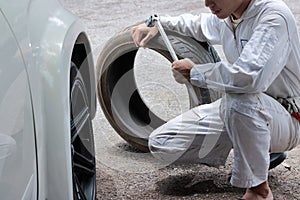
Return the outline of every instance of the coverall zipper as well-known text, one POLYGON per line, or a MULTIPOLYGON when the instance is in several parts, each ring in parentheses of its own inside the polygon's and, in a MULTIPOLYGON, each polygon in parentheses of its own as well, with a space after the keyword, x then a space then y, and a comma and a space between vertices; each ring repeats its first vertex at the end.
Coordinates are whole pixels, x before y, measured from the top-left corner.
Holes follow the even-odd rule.
POLYGON ((236 30, 238 27, 243 21, 243 20, 239 22, 235 28, 234 26, 231 21, 229 26, 229 24, 225 22, 226 26, 232 31, 234 37, 235 43, 236 48, 239 55, 240 55, 240 51, 239 50, 237 41, 236 30))

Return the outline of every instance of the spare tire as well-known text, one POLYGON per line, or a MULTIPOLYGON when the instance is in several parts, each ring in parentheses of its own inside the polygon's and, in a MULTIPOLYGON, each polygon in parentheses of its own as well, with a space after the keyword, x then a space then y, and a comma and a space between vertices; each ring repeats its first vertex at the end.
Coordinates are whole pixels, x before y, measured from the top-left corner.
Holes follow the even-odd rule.
MULTIPOLYGON (((153 130, 163 124, 165 121, 152 112, 147 106, 139 94, 134 75, 134 64, 136 55, 139 48, 136 47, 131 37, 131 27, 128 27, 115 35, 106 43, 98 58, 97 65, 97 77, 98 99, 104 113, 109 122, 118 134, 130 144, 144 152, 148 152, 148 137, 153 130)), ((206 43, 199 42, 190 37, 183 36, 175 32, 167 31, 166 32, 173 46, 178 58, 189 58, 194 62, 198 64, 216 62, 220 60, 214 48, 206 43)), ((167 58, 171 63, 172 59, 165 46, 161 36, 157 36, 148 43, 148 47, 167 58)), ((194 88, 201 104, 211 102, 210 92, 206 89, 194 88)), ((190 107, 195 106, 190 101, 190 107)))

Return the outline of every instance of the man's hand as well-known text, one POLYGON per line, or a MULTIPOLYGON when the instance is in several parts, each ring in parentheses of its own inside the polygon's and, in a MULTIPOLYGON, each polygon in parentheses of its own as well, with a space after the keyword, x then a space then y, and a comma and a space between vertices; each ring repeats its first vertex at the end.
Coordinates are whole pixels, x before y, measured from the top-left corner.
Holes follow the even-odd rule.
POLYGON ((152 27, 149 27, 144 23, 136 26, 132 27, 131 31, 131 35, 136 46, 139 47, 145 47, 147 43, 152 38, 158 33, 158 29, 156 26, 152 27))
POLYGON ((190 80, 190 70, 194 67, 195 63, 193 63, 190 59, 186 58, 178 61, 174 61, 172 64, 172 69, 173 75, 175 79, 178 83, 184 84, 189 82, 190 80))

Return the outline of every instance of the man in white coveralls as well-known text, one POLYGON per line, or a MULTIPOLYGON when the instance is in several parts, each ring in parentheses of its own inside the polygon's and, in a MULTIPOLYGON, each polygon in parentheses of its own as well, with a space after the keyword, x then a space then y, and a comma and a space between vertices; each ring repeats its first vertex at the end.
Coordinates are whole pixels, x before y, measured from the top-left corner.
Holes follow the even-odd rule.
MULTIPOLYGON (((206 87, 223 93, 222 98, 209 104, 201 105, 171 120, 154 131, 149 138, 149 148, 153 155, 163 160, 174 161, 178 158, 188 162, 197 162, 198 155, 205 137, 218 135, 217 140, 225 134, 229 136, 234 152, 234 163, 232 171, 231 185, 247 189, 242 199, 273 199, 273 195, 268 184, 269 152, 282 152, 295 148, 299 143, 299 113, 297 105, 300 95, 300 43, 295 20, 289 8, 280 0, 205 0, 205 6, 209 7, 212 13, 196 15, 185 14, 177 17, 161 16, 160 20, 165 30, 173 30, 182 34, 190 36, 200 41, 206 41, 211 45, 221 44, 227 61, 197 65, 187 58, 172 63, 172 69, 176 81, 181 83, 185 82, 182 77, 195 86, 206 87)), ((148 41, 158 33, 157 27, 148 27, 144 23, 132 28, 132 37, 137 46, 145 47, 148 41)), ((214 154, 216 158, 221 160, 226 158, 231 147, 214 154)))

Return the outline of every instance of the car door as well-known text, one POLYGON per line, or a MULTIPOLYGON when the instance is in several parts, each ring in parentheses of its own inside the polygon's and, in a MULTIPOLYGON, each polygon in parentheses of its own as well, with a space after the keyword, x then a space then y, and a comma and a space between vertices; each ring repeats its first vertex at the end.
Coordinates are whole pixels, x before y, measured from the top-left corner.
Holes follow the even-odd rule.
POLYGON ((18 43, 11 28, 12 24, 9 24, 5 16, 5 12, 0 3, 0 27, 1 31, 0 44, 1 49, 0 52, 0 200, 6 200, 29 199, 37 199, 37 185, 36 146, 33 115, 29 83, 23 56, 18 43))

